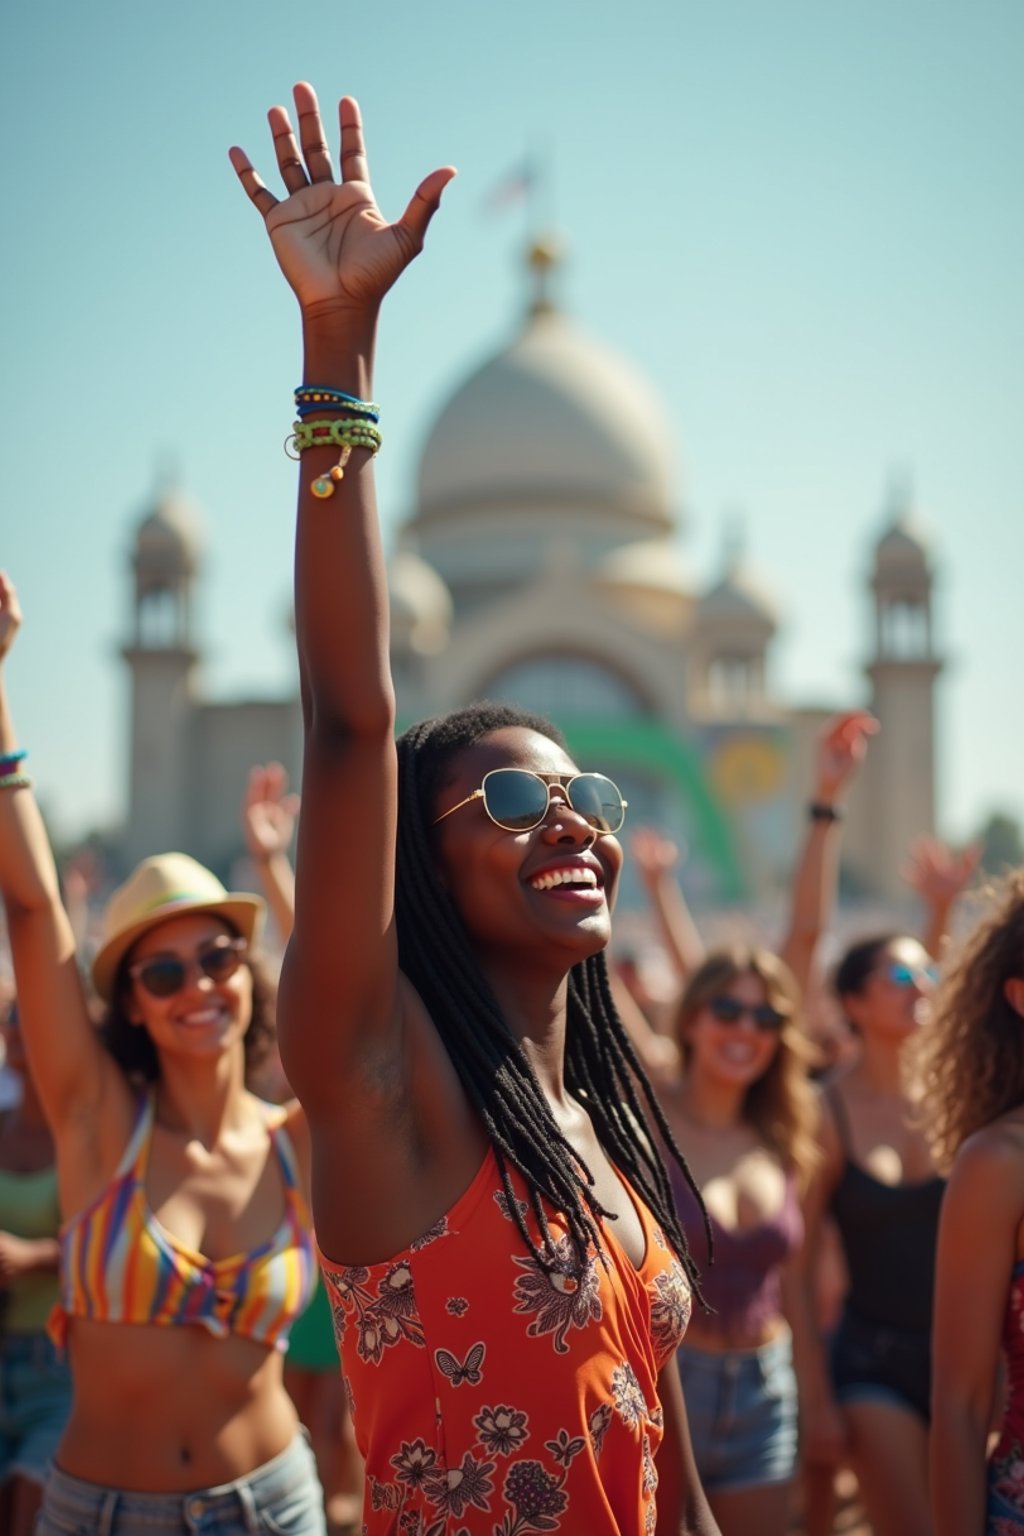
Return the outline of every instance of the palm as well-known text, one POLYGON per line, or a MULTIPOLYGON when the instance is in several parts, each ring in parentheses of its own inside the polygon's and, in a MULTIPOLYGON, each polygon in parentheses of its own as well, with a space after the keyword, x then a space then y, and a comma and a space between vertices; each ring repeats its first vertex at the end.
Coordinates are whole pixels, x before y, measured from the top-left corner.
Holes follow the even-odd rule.
POLYGON ((433 172, 420 185, 401 218, 389 225, 379 211, 372 191, 358 106, 350 97, 340 103, 342 181, 336 183, 315 94, 309 85, 299 84, 294 93, 300 133, 301 152, 285 108, 275 107, 268 113, 278 164, 288 195, 279 202, 265 185, 242 150, 234 147, 229 156, 245 190, 263 216, 279 264, 303 307, 331 304, 344 307, 376 305, 418 252, 445 185, 455 173, 450 167, 433 172))
POLYGON ((396 280, 413 252, 403 248, 397 226, 388 226, 377 208, 369 184, 362 182, 312 184, 277 205, 267 217, 267 228, 279 264, 302 304, 342 300, 361 305, 379 300, 396 280))

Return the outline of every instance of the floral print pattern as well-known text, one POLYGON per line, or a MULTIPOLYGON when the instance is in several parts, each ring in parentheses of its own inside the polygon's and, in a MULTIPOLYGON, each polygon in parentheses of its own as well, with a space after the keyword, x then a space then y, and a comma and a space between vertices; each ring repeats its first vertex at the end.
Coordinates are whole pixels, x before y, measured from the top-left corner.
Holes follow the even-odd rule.
POLYGON ((402 1255, 379 1265, 338 1267, 321 1260, 354 1405, 356 1434, 367 1461, 367 1496, 364 1514, 366 1536, 533 1536, 540 1534, 611 1536, 618 1531, 655 1532, 658 1452, 664 1430, 656 1376, 671 1361, 689 1316, 690 1292, 682 1266, 643 1207, 638 1206, 646 1237, 645 1263, 637 1272, 614 1242, 579 1266, 563 1223, 550 1217, 555 1263, 548 1273, 524 1247, 492 1157, 454 1209, 402 1255))
POLYGON ((591 1257, 580 1272, 569 1236, 557 1240, 555 1247, 555 1265, 550 1271, 544 1271, 534 1257, 513 1256, 514 1263, 525 1271, 514 1281, 515 1312, 535 1314, 527 1329, 529 1336, 553 1333, 555 1351, 567 1353, 566 1336, 570 1328, 585 1328, 590 1321, 599 1322, 602 1316, 596 1261, 591 1257))
POLYGON ((1014 1268, 1003 1325, 1003 1344, 1007 1365, 1006 1411, 1000 1438, 993 1451, 988 1470, 988 1509, 986 1536, 1024 1536, 1024 1263, 1014 1268))

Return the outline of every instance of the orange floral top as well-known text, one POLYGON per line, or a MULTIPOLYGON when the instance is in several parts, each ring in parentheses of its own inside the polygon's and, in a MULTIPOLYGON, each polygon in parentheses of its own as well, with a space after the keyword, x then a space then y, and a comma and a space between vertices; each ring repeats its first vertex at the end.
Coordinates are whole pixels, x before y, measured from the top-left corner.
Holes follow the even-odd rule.
MULTIPOLYGON (((643 1203, 632 1194, 645 1233, 646 1251, 641 1269, 634 1269, 609 1224, 604 1224, 606 1264, 592 1254, 582 1276, 572 1276, 565 1220, 549 1216, 565 1271, 547 1275, 528 1252, 508 1207, 492 1150, 466 1192, 434 1227, 394 1259, 370 1266, 338 1266, 320 1256, 368 1479, 363 1530, 370 1536, 517 1536, 542 1531, 607 1536, 655 1531, 656 1454, 664 1431, 656 1378, 681 1341, 691 1312, 691 1290, 684 1270, 643 1203)), ((511 1170, 513 1187, 527 1216, 524 1182, 511 1170)))

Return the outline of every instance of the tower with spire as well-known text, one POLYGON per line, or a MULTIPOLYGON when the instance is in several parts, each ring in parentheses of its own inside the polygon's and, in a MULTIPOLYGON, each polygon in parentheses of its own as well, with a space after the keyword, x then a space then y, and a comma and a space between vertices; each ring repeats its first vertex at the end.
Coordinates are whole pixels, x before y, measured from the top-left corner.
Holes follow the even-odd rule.
POLYGON ((934 834, 936 825, 935 748, 935 685, 943 664, 936 647, 933 605, 935 573, 928 544, 915 511, 909 485, 898 483, 890 487, 884 532, 875 544, 870 586, 874 604, 874 645, 867 671, 871 686, 871 708, 882 726, 866 763, 864 855, 871 884, 883 894, 894 898, 904 889, 901 872, 909 843, 917 836, 934 834))

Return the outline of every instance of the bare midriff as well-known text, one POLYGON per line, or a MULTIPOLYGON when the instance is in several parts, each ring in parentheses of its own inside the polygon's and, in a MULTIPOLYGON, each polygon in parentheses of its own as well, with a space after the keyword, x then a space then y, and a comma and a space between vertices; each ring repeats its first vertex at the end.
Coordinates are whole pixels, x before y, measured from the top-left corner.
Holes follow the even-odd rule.
POLYGON ((766 1320, 763 1326, 755 1330, 724 1330, 714 1326, 714 1318, 704 1318, 696 1305, 682 1346, 709 1353, 727 1353, 757 1350, 789 1333, 789 1325, 782 1316, 766 1320))
POLYGON ((67 1341, 75 1385, 75 1404, 55 1459, 62 1471, 84 1480, 133 1491, 178 1492, 215 1486, 247 1475, 286 1449, 297 1431, 297 1416, 283 1385, 281 1354, 237 1335, 219 1340, 200 1327, 168 1327, 75 1319, 67 1341))

